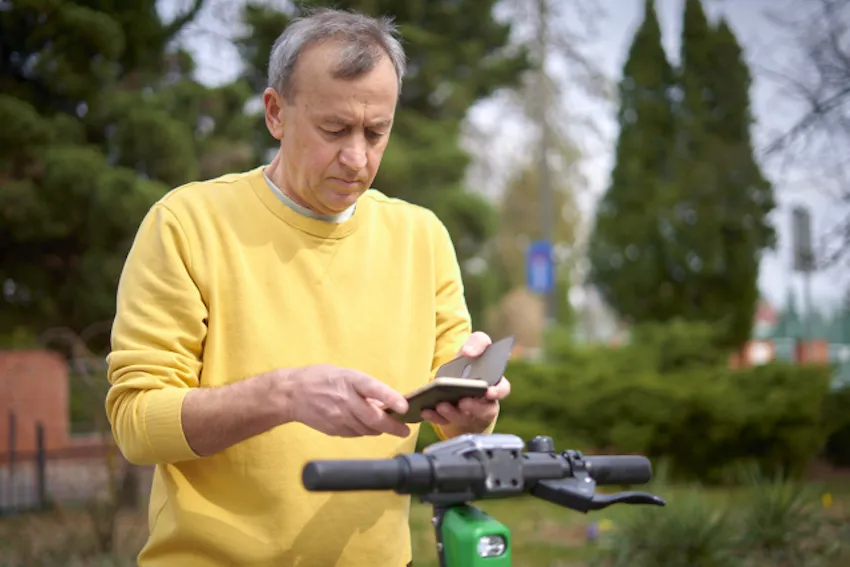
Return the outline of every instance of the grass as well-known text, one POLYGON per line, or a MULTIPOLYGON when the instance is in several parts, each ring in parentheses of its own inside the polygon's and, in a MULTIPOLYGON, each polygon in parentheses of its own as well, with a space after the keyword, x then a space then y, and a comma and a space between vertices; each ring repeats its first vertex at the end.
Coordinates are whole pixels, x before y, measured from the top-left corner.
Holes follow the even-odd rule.
MULTIPOLYGON (((510 529, 514 541, 513 552, 514 565, 555 565, 568 558, 580 558, 584 548, 586 519, 579 514, 558 508, 530 498, 517 499, 479 503, 478 507, 503 523, 510 529)), ((431 507, 416 503, 412 508, 411 528, 414 557, 417 567, 437 567, 434 532, 430 522, 431 507)))
MULTIPOLYGON (((125 514, 120 517, 117 543, 119 560, 111 563, 98 553, 90 521, 82 510, 57 512, 0 519, 0 567, 23 565, 30 567, 66 566, 72 567, 131 566, 138 547, 142 544, 146 528, 145 513, 125 514), (18 563, 8 562, 10 549, 23 554, 24 560, 18 563), (71 549, 80 556, 89 556, 88 560, 74 560, 68 555, 71 549), (62 549, 62 556, 50 552, 62 549)), ((635 508, 626 506, 618 506, 584 515, 529 497, 481 502, 475 504, 511 529, 513 543, 513 567, 584 567, 595 554, 594 543, 589 543, 586 536, 589 523, 607 521, 615 530, 635 508)), ((655 486, 647 488, 668 500, 668 508, 653 508, 651 514, 665 514, 665 510, 672 510, 690 494, 696 492, 712 507, 724 508, 744 501, 749 496, 745 489, 734 490, 655 486)), ((430 522, 431 508, 414 501, 411 513, 411 530, 416 567, 437 567, 434 532, 430 522)), ((850 478, 807 484, 816 499, 827 493, 832 495, 831 515, 839 515, 850 523, 850 478)), ((820 508, 821 502, 811 502, 820 508)))
MULTIPOLYGON (((588 541, 587 534, 589 524, 607 524, 615 529, 636 508, 620 505, 585 515, 532 498, 525 498, 484 502, 475 505, 507 526, 511 531, 513 542, 513 567, 583 567, 595 554, 597 543, 588 541)), ((651 486, 645 488, 668 501, 667 508, 652 508, 649 515, 662 514, 667 510, 673 509, 690 494, 698 494, 709 507, 721 509, 743 503, 749 496, 746 489, 705 489, 701 488, 651 486)), ((411 515, 411 526, 415 564, 419 567, 437 567, 434 533, 430 521, 430 507, 415 503, 411 515)), ((830 494, 832 500, 829 514, 845 517, 850 524, 850 479, 838 479, 828 482, 810 483, 806 485, 819 500, 822 494, 830 494)), ((811 503, 821 507, 821 502, 817 501, 811 503)))

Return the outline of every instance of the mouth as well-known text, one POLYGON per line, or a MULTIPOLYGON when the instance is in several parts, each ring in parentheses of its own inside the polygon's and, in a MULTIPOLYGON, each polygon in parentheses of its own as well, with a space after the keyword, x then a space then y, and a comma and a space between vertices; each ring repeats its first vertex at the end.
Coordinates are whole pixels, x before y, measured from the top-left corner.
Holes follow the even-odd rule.
POLYGON ((332 178, 332 181, 347 188, 351 189, 359 187, 362 183, 358 180, 348 180, 341 178, 332 178))

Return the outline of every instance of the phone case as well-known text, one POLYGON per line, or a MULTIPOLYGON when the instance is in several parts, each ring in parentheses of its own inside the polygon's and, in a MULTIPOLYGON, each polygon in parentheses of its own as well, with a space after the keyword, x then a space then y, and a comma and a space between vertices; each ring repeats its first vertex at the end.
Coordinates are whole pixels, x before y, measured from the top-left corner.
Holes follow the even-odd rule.
POLYGON ((421 412, 427 409, 433 409, 441 402, 456 404, 462 399, 468 397, 480 397, 485 395, 489 385, 481 380, 457 378, 445 378, 438 378, 408 395, 409 410, 402 416, 391 410, 386 410, 390 414, 407 423, 417 423, 422 421, 421 412))
POLYGON ((464 356, 460 356, 442 365, 436 372, 436 377, 470 378, 484 380, 488 385, 493 386, 497 384, 503 376, 514 346, 515 336, 509 336, 490 345, 481 356, 475 358, 464 356))

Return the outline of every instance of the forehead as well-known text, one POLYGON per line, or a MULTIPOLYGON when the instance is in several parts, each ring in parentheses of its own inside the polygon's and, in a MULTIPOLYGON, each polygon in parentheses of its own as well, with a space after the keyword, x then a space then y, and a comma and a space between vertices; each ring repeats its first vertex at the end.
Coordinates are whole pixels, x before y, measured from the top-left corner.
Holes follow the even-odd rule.
POLYGON ((296 105, 310 108, 315 111, 339 112, 352 107, 368 107, 373 112, 393 112, 398 97, 398 78, 391 61, 387 55, 383 53, 372 69, 354 78, 338 78, 333 75, 339 70, 340 58, 344 46, 337 42, 329 41, 305 49, 296 65, 293 76, 294 96, 296 105))

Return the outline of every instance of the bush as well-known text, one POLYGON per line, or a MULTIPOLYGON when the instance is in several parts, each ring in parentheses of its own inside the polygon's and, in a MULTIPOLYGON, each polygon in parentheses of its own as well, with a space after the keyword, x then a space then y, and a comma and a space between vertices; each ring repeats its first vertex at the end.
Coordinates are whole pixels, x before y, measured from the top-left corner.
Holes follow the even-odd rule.
POLYGON ((829 394, 830 369, 777 363, 741 370, 730 369, 724 351, 716 346, 710 327, 676 322, 667 327, 656 326, 640 328, 629 345, 617 349, 604 347, 583 348, 562 344, 544 364, 513 362, 506 372, 512 382, 512 395, 504 401, 497 431, 515 433, 525 437, 546 433, 554 438, 559 449, 578 448, 597 453, 638 453, 669 460, 672 476, 717 483, 732 480, 731 474, 740 463, 755 463, 769 475, 781 471, 797 477, 824 446, 829 429, 823 413, 829 394))
POLYGON ((844 552, 836 528, 837 520, 826 515, 817 504, 817 494, 807 487, 793 483, 786 483, 779 479, 772 481, 755 471, 747 478, 748 494, 745 505, 739 513, 740 533, 736 538, 740 554, 747 558, 745 565, 778 565, 814 567, 832 565, 832 560, 844 552))
POLYGON ((850 407, 850 387, 846 387, 832 393, 826 402, 824 411, 828 436, 825 449, 825 457, 833 464, 839 466, 850 466, 850 411, 846 408, 850 407))
POLYGON ((669 502, 666 508, 634 508, 615 525, 614 533, 609 536, 610 544, 601 550, 590 563, 594 567, 739 567, 733 542, 735 533, 728 514, 709 505, 699 493, 693 492, 676 501, 669 502))
MULTIPOLYGON (((841 537, 841 519, 831 517, 820 508, 816 496, 795 483, 770 482, 760 475, 754 475, 746 484, 746 489, 722 502, 696 491, 670 496, 666 508, 638 507, 630 509, 615 523, 613 532, 608 535, 606 546, 597 550, 590 564, 599 567, 759 567, 770 565, 789 567, 816 567, 847 564, 848 542, 841 537)), ((655 489, 665 494, 671 491, 655 489)))

